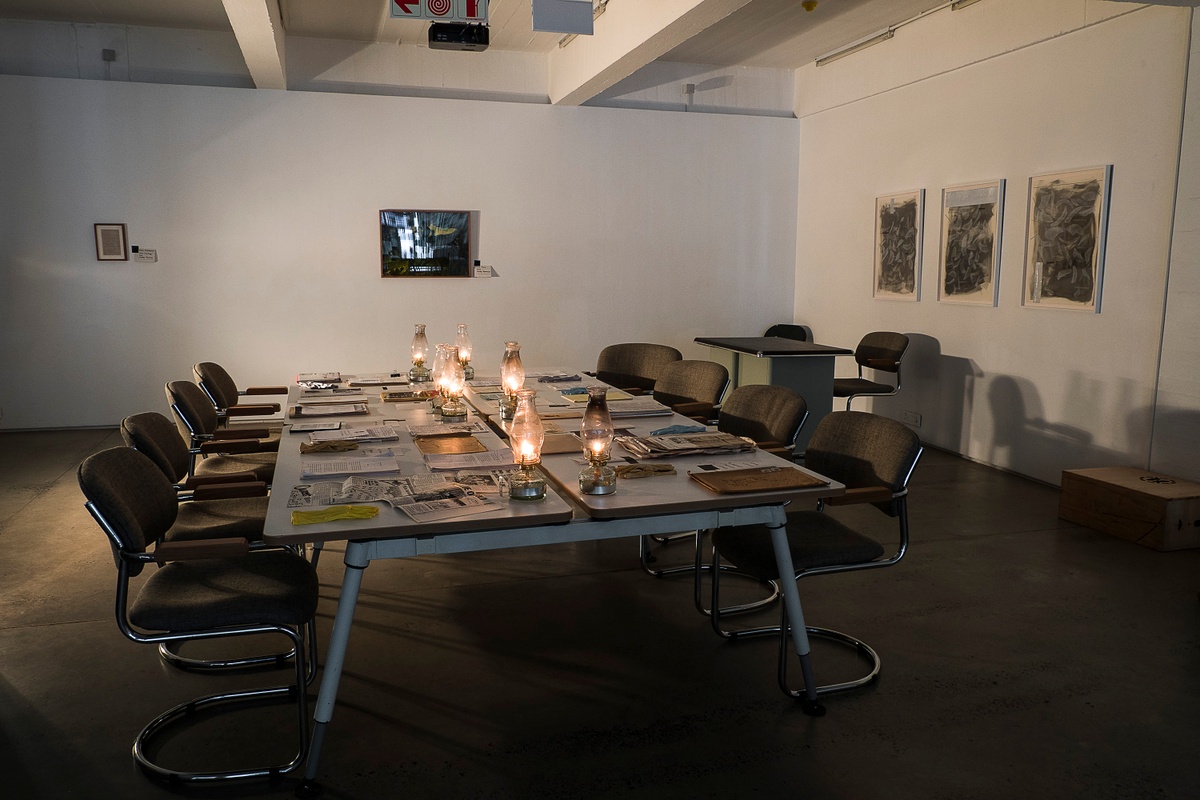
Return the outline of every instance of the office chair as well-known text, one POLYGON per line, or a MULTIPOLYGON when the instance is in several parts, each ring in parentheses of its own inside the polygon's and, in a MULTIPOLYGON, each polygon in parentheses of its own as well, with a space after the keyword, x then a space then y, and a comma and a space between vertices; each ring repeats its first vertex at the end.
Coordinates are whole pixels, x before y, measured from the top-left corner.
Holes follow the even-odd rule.
POLYGON ((666 364, 683 359, 680 351, 670 346, 648 343, 622 343, 604 347, 598 356, 595 377, 608 384, 633 394, 642 394, 652 390, 662 367, 666 364))
MULTIPOLYGON (((267 509, 267 486, 250 472, 224 472, 204 473, 203 468, 213 459, 200 461, 201 475, 189 475, 194 455, 185 445, 174 424, 164 416, 154 411, 125 417, 119 430, 126 445, 148 457, 170 481, 180 504, 174 524, 163 533, 161 541, 187 541, 231 537, 245 538, 252 547, 263 547, 262 536, 267 509)), ((170 648, 171 642, 159 643, 159 652, 163 660, 181 669, 198 670, 238 669, 276 664, 293 656, 292 652, 275 653, 237 658, 203 659, 184 656, 170 648)), ((312 561, 315 566, 319 549, 314 548, 312 561)))
POLYGON ((807 326, 797 324, 784 323, 773 325, 766 330, 763 336, 786 338, 804 342, 809 342, 813 341, 811 329, 807 326))
POLYGON ((232 417, 257 417, 268 416, 279 412, 281 407, 280 403, 242 403, 241 398, 245 396, 287 395, 289 389, 285 386, 249 387, 240 391, 232 378, 222 366, 213 362, 199 362, 193 366, 193 373, 198 384, 217 409, 221 424, 227 425, 232 417))
MULTIPOLYGON (((220 692, 185 702, 157 716, 137 734, 132 748, 135 761, 147 774, 172 782, 205 783, 255 777, 277 777, 303 764, 308 744, 308 711, 305 687, 315 672, 315 644, 311 631, 320 588, 314 567, 286 549, 250 551, 246 539, 230 538, 202 541, 159 542, 175 521, 178 505, 172 483, 148 457, 128 447, 117 447, 89 456, 78 468, 78 480, 90 513, 109 539, 117 569, 116 610, 118 629, 133 642, 161 644, 275 633, 286 638, 295 652, 293 684, 220 692), (194 719, 198 709, 233 710, 245 704, 259 705, 263 700, 285 700, 296 703, 299 742, 295 755, 284 763, 265 766, 197 771, 164 766, 148 754, 159 737, 184 733, 179 723, 194 719), (159 565, 142 583, 130 603, 130 582, 149 564, 159 565)), ((279 735, 272 729, 263 738, 279 735)))
MULTIPOLYGON (((790 388, 773 385, 744 385, 733 390, 722 405, 717 421, 717 430, 753 439, 759 448, 792 461, 795 442, 808 416, 807 404, 803 397, 790 388)), ((657 560, 649 550, 650 540, 665 542, 690 535, 685 534, 663 537, 640 536, 640 560, 643 570, 654 577, 690 572, 694 574, 694 603, 700 614, 711 615, 711 610, 703 605, 701 574, 712 569, 703 560, 702 543, 705 531, 696 531, 691 537, 695 543, 693 564, 659 568, 650 567, 657 560)), ((777 600, 780 595, 777 582, 765 580, 772 591, 765 598, 724 608, 719 611, 725 615, 742 613, 760 608, 777 600)), ((755 576, 748 576, 726 564, 720 568, 726 572, 760 580, 755 576)))
POLYGON ((710 361, 685 359, 670 362, 662 366, 653 387, 653 395, 655 400, 671 408, 675 413, 696 419, 704 424, 716 417, 716 409, 729 383, 728 371, 723 365, 710 361))
MULTIPOLYGON (((819 510, 788 513, 786 532, 797 580, 814 575, 887 567, 899 562, 908 549, 907 484, 923 449, 917 435, 897 421, 864 412, 841 411, 823 417, 806 448, 806 467, 847 486, 845 494, 827 499, 819 510), (825 512, 824 507, 868 503, 899 522, 899 543, 894 554, 884 559, 885 549, 877 540, 857 531, 825 512)), ((727 631, 721 624, 720 581, 722 559, 760 580, 780 579, 769 530, 764 525, 722 527, 713 533, 711 624, 718 634, 731 640, 778 633, 779 651, 777 680, 782 691, 790 696, 804 698, 805 712, 819 716, 824 710, 815 699, 820 695, 851 690, 875 681, 882 665, 877 651, 851 635, 824 628, 806 626, 807 634, 851 646, 870 663, 870 671, 862 678, 820 686, 816 685, 807 651, 800 658, 805 687, 793 691, 787 682, 789 621, 785 606, 779 626, 727 631)))
POLYGON ((189 448, 198 450, 211 471, 252 472, 258 480, 270 483, 273 478, 278 439, 269 439, 267 430, 242 428, 235 430, 219 429, 216 410, 197 385, 189 381, 170 381, 165 386, 166 395, 180 433, 188 443, 189 448))
POLYGON ((909 343, 909 338, 901 333, 877 331, 864 336, 855 350, 854 357, 858 367, 858 376, 850 378, 835 378, 833 396, 846 398, 846 410, 850 410, 853 399, 860 396, 894 396, 900 388, 900 373, 901 361, 909 343), (863 372, 864 368, 895 374, 895 385, 864 379, 863 372))

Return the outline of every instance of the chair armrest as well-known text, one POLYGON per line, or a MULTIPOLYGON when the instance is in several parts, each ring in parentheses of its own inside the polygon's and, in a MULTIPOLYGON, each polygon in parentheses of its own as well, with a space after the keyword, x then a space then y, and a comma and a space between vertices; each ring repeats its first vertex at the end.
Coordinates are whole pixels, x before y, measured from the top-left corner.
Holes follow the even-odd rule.
POLYGON ((632 395, 636 396, 640 396, 645 394, 645 390, 637 387, 620 387, 620 390, 632 395))
POLYGON ((238 557, 247 555, 249 551, 249 541, 244 538, 220 538, 216 539, 167 542, 158 544, 154 551, 154 560, 161 565, 171 561, 182 561, 202 559, 238 557))
POLYGON ((893 493, 890 488, 883 486, 847 488, 843 494, 836 496, 825 498, 824 502, 828 505, 837 506, 864 503, 870 503, 887 502, 893 499, 893 493))
POLYGON ((794 450, 781 442, 768 440, 756 443, 758 448, 763 451, 780 457, 790 461, 794 459, 794 450))
POLYGON ((215 484, 242 483, 258 481, 256 477, 252 472, 246 472, 242 473, 231 473, 223 475, 213 475, 191 476, 185 480, 180 488, 193 489, 203 486, 215 484))
POLYGON ((227 407, 225 410, 227 415, 231 417, 236 416, 259 416, 277 413, 281 410, 281 405, 277 403, 259 403, 255 404, 239 404, 227 407))
POLYGON ((262 452, 262 444, 256 439, 222 439, 222 440, 203 442, 199 448, 202 455, 217 454, 241 454, 262 452))
POLYGON ((239 427, 232 429, 219 429, 212 434, 212 439, 264 439, 270 437, 270 432, 264 428, 249 428, 239 427))
POLYGON ((288 387, 284 386, 259 386, 255 387, 248 387, 240 394, 251 395, 284 395, 288 394, 288 387))
POLYGON ((714 406, 708 403, 697 401, 679 403, 671 406, 672 411, 683 416, 698 418, 711 419, 715 415, 714 406))
POLYGON ((890 359, 867 359, 864 365, 869 368, 873 369, 890 370, 895 370, 898 366, 898 362, 890 359))
POLYGON ((265 497, 268 493, 267 483, 260 481, 254 482, 238 482, 206 484, 195 488, 192 493, 192 500, 198 501, 253 497, 265 497))

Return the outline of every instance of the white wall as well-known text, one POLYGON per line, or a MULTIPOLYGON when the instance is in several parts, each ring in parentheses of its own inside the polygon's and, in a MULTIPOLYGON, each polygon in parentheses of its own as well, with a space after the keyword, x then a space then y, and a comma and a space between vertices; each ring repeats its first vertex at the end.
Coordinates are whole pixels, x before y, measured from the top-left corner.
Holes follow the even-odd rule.
POLYGON ((726 67, 678 62, 655 61, 587 101, 586 105, 711 113, 759 114, 773 116, 793 116, 794 70, 741 67, 726 67), (685 90, 689 84, 695 90, 689 95, 685 90))
POLYGON ((794 282, 797 122, 774 118, 154 85, 0 75, 0 169, 6 190, 0 194, 0 405, 0 428, 111 425, 132 411, 165 410, 162 383, 187 376, 194 361, 218 360, 243 384, 279 382, 303 370, 375 370, 404 365, 413 322, 425 322, 434 341, 449 340, 458 321, 470 323, 482 375, 497 368, 504 339, 519 339, 530 366, 589 367, 603 344, 634 340, 665 342, 699 358, 694 335, 751 334, 790 314, 794 282), (497 280, 379 278, 379 208, 469 208, 481 211, 480 258, 500 271, 497 280), (127 222, 131 243, 158 249, 159 264, 96 262, 91 225, 97 222, 127 222))
POLYGON ((1200 379, 1200 15, 1193 14, 1184 129, 1170 265, 1168 300, 1164 324, 1164 336, 1151 457, 1151 469, 1200 481, 1200 379))
POLYGON ((809 66, 797 72, 797 110, 801 118, 798 223, 796 318, 812 326, 818 341, 851 346, 868 330, 899 330, 914 336, 900 396, 875 403, 876 410, 896 416, 904 409, 922 414, 921 437, 932 444, 1057 484, 1062 468, 1148 462, 1166 281, 1186 63, 1190 10, 1066 0, 985 0, 958 12, 941 11, 898 31, 894 39, 824 67, 809 66), (1024 308, 1020 304, 1029 175, 1103 164, 1115 165, 1101 314, 1024 308), (998 308, 941 304, 936 300, 941 188, 995 178, 1007 179, 998 308), (871 300, 873 205, 875 196, 918 188, 926 189, 920 302, 871 300), (946 51, 959 54, 958 64, 947 63, 946 51), (888 75, 882 64, 902 65, 888 75))

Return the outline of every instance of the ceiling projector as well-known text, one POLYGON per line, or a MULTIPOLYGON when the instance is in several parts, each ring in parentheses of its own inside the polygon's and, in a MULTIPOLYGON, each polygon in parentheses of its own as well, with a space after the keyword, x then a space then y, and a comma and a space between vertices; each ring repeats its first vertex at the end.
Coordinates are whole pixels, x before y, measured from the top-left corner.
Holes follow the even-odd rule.
POLYGON ((487 49, 489 42, 489 27, 485 24, 447 23, 434 22, 430 25, 428 35, 428 46, 432 49, 468 51, 482 51, 487 49))

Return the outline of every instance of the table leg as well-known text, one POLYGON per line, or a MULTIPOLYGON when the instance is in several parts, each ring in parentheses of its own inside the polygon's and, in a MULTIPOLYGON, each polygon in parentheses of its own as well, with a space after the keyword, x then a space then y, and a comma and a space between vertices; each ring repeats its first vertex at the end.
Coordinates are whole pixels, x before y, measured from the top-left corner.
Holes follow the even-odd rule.
POLYGON ((314 797, 322 791, 315 779, 326 726, 331 719, 335 703, 362 578, 369 561, 366 556, 366 543, 352 541, 347 543, 345 561, 346 567, 329 643, 314 715, 314 726, 303 779, 296 791, 297 797, 314 797))
POLYGON ((811 665, 810 653, 811 649, 799 596, 797 582, 794 578, 795 571, 786 534, 786 515, 783 508, 779 508, 775 518, 768 525, 777 563, 792 640, 800 660, 805 689, 802 707, 806 714, 818 716, 825 712, 817 700, 817 686, 811 665))

